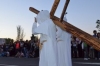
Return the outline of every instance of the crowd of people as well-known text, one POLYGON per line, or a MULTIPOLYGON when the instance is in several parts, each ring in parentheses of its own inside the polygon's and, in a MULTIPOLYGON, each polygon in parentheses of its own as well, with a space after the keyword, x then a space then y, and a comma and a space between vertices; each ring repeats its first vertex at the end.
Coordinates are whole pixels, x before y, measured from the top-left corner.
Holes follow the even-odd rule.
POLYGON ((37 43, 38 43, 37 40, 31 40, 27 41, 29 40, 24 41, 21 39, 20 41, 12 42, 9 44, 4 44, 0 45, 0 57, 16 57, 20 58, 21 57, 30 58, 34 58, 39 57, 39 49, 37 43))
MULTIPOLYGON (((71 46, 71 52, 72 58, 84 58, 84 60, 95 59, 96 60, 100 60, 100 52, 99 51, 94 49, 93 47, 89 46, 86 42, 82 41, 79 39, 75 37, 72 37, 71 46)), ((95 30, 93 32, 93 37, 100 39, 100 33, 95 30)))
MULTIPOLYGON (((21 41, 12 42, 9 44, 4 44, 0 45, 0 57, 16 57, 21 58, 19 57, 33 58, 39 57, 39 50, 38 41, 36 40, 29 40, 31 41, 25 40, 27 41, 19 40, 21 41)), ((71 52, 72 58, 84 58, 84 60, 94 59, 97 60, 97 59, 100 60, 100 52, 96 50, 92 47, 87 44, 87 43, 82 41, 76 37, 72 36, 71 39, 72 37, 71 44, 71 52)), ((93 37, 100 39, 100 33, 95 30, 93 32, 93 37)))

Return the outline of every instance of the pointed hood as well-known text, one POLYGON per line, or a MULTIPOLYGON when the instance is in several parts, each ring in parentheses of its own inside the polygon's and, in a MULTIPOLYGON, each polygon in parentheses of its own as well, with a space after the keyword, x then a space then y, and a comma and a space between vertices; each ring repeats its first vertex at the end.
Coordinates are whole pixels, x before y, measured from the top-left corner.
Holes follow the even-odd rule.
POLYGON ((38 23, 40 24, 48 19, 50 19, 49 11, 45 10, 44 10, 40 12, 39 12, 36 18, 38 23))

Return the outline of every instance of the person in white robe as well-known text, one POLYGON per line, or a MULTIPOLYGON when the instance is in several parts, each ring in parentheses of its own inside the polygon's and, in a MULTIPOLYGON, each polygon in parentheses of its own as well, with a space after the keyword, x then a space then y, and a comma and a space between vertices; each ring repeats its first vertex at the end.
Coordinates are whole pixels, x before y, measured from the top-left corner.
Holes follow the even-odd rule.
MULTIPOLYGON (((57 30, 56 34, 58 34, 56 36, 57 40, 57 44, 58 58, 58 66, 72 66, 71 53, 71 34, 63 30, 57 26, 56 25, 57 30)), ((66 17, 65 16, 64 20, 67 21, 66 17)))
POLYGON ((40 39, 40 44, 42 44, 42 49, 41 47, 40 53, 39 66, 57 66, 57 55, 56 51, 57 53, 56 49, 57 50, 56 46, 57 48, 56 44, 57 46, 56 41, 56 27, 52 20, 50 18, 49 12, 46 10, 42 10, 44 11, 40 11, 37 16, 36 18, 39 25, 35 30, 35 33, 37 33, 41 34, 40 39))

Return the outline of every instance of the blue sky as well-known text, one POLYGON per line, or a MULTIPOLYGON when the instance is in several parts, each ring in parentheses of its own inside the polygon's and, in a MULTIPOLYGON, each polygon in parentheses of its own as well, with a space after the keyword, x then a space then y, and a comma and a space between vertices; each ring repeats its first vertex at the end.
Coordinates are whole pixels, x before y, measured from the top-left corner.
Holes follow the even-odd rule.
MULTIPOLYGON (((9 38, 7 37, 15 39, 17 35, 17 31, 16 27, 17 25, 21 25, 24 30, 26 37, 25 35, 25 39, 30 39, 30 37, 32 33, 32 25, 34 21, 34 17, 37 15, 29 11, 29 7, 33 7, 39 10, 48 10, 50 11, 54 0, 0 0, 0 38, 9 38)), ((92 31, 97 28, 94 27, 96 27, 96 23, 95 23, 97 19, 100 19, 100 0, 71 0, 67 10, 68 14, 67 13, 67 18, 68 22, 81 29, 90 34, 92 34, 92 31)), ((61 1, 57 10, 55 14, 56 16, 60 17, 62 9, 63 9, 64 4, 65 0, 61 0, 61 1)))

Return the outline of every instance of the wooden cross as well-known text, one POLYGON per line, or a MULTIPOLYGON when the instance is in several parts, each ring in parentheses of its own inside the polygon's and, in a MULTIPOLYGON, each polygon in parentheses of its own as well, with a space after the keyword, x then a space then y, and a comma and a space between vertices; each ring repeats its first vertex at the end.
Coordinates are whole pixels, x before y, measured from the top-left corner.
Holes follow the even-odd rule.
MULTIPOLYGON (((57 8, 60 1, 61 0, 55 0, 51 10, 50 13, 50 17, 56 25, 63 29, 64 30, 70 33, 74 36, 80 39, 85 42, 89 45, 96 49, 97 50, 99 50, 100 52, 100 40, 99 40, 96 38, 95 38, 89 34, 74 26, 63 20, 63 18, 67 8, 70 1, 71 0, 66 0, 62 13, 60 18, 59 18, 55 16, 54 15, 55 12, 57 8)), ((37 14, 38 14, 39 12, 41 12, 36 9, 32 7, 30 7, 29 10, 37 14)))

